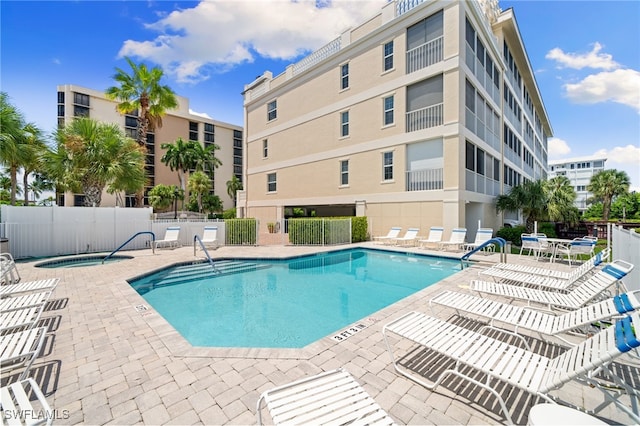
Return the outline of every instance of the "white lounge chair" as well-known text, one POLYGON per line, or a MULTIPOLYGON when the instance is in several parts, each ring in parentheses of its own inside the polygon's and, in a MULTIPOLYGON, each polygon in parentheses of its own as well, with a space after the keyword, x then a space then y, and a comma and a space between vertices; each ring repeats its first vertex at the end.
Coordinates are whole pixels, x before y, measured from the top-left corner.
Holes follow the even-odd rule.
POLYGON ((180 226, 171 226, 166 229, 164 239, 154 241, 154 247, 159 248, 160 246, 167 247, 179 247, 180 243, 178 239, 180 230, 180 226))
POLYGON ((474 315, 489 321, 487 328, 497 328, 497 323, 503 328, 507 327, 517 333, 521 330, 527 330, 548 336, 553 336, 567 343, 572 344, 560 335, 587 326, 588 329, 592 323, 607 320, 630 313, 640 308, 640 291, 634 291, 615 296, 599 302, 585 306, 576 310, 567 311, 557 314, 524 306, 519 306, 494 300, 482 298, 474 295, 452 291, 445 291, 430 299, 429 304, 433 310, 433 305, 441 305, 455 310, 459 314, 464 311, 464 318, 474 315))
POLYGON ((2 313, 25 308, 37 306, 44 304, 48 301, 52 293, 51 291, 46 291, 44 292, 28 293, 11 297, 0 298, 0 311, 2 313))
POLYGON ((442 241, 443 231, 444 233, 444 227, 431 227, 429 233, 428 237, 425 239, 418 239, 418 243, 420 247, 436 246, 440 242, 442 241))
POLYGON ((22 308, 0 313, 0 332, 4 332, 10 330, 16 330, 32 328, 36 326, 44 309, 46 302, 41 303, 43 304, 36 306, 22 308))
POLYGON ((47 330, 45 326, 6 334, 0 336, 0 370, 2 373, 24 367, 24 370, 18 380, 24 380, 28 375, 29 369, 39 354, 42 347, 47 330))
POLYGON ((409 228, 404 236, 396 238, 393 241, 395 245, 405 246, 408 245, 415 245, 416 240, 418 239, 419 228, 409 228))
MULTIPOLYGON (((491 239, 493 235, 493 229, 489 228, 479 228, 477 232, 473 243, 465 243, 463 246, 463 250, 473 250, 477 248, 491 239)), ((494 245, 489 245, 482 249, 488 251, 494 251, 494 245)))
MULTIPOLYGON (((417 312, 411 312, 383 327, 383 336, 395 370, 400 374, 431 390, 435 389, 450 375, 456 376, 475 385, 482 387, 496 397, 508 422, 514 424, 506 403, 492 383, 492 379, 505 383, 553 403, 559 398, 550 393, 573 380, 579 380, 595 387, 604 393, 609 402, 596 407, 598 412, 611 401, 635 421, 640 423, 640 417, 618 399, 620 389, 611 390, 594 379, 596 373, 609 373, 608 365, 617 357, 640 345, 640 317, 637 311, 616 322, 615 326, 606 328, 557 356, 550 358, 454 324, 417 312), (455 365, 441 372, 434 382, 430 382, 422 375, 410 370, 411 361, 407 355, 401 356, 405 367, 396 359, 389 337, 389 333, 408 340, 455 361, 455 365), (477 373, 469 371, 467 366, 484 373, 488 379, 476 379, 477 373)), ((640 393, 610 373, 610 378, 621 388, 637 399, 640 393)), ((421 362, 419 368, 430 368, 421 362)))
POLYGON ((438 243, 438 247, 442 250, 447 250, 452 247, 455 250, 459 250, 465 242, 466 232, 467 232, 466 228, 453 228, 449 241, 443 241, 438 243))
POLYGON ((387 235, 374 237, 374 242, 376 241, 384 244, 387 243, 393 242, 394 239, 398 237, 401 231, 401 227, 392 227, 389 231, 387 235))
POLYGON ((12 296, 20 294, 25 293, 48 290, 53 291, 56 287, 59 282, 59 278, 53 278, 49 279, 39 280, 36 281, 22 282, 15 284, 4 285, 0 286, 0 297, 12 296))
POLYGON ((201 241, 205 246, 214 246, 216 249, 219 245, 219 241, 217 237, 218 227, 216 226, 205 226, 203 234, 201 241))
POLYGON ((0 411, 3 415, 2 420, 2 424, 13 424, 34 426, 39 425, 51 425, 55 417, 55 413, 48 404, 41 389, 33 379, 29 378, 24 380, 14 382, 4 387, 0 388, 0 411), (39 403, 34 404, 35 400, 39 403))
POLYGON ((286 424, 295 425, 302 424, 323 425, 327 424, 344 425, 391 425, 396 423, 388 415, 354 379, 346 370, 340 368, 296 381, 267 391, 261 394, 257 403, 257 420, 259 425, 263 425, 262 416, 262 406, 264 402, 274 424, 286 424))
POLYGON ((498 295, 511 299, 518 299, 541 304, 551 307, 556 307, 568 309, 579 309, 604 292, 612 285, 620 282, 620 287, 624 287, 620 280, 626 276, 633 268, 632 264, 621 260, 617 260, 608 264, 586 280, 580 283, 569 291, 558 290, 554 291, 548 291, 525 287, 521 285, 514 285, 477 280, 471 281, 470 290, 482 294, 498 295))
POLYGON ((607 248, 597 254, 577 268, 568 273, 562 278, 550 275, 551 270, 544 268, 536 268, 539 274, 535 273, 533 268, 529 268, 526 272, 521 272, 503 269, 500 267, 492 267, 488 269, 480 271, 478 275, 491 277, 496 281, 501 281, 513 284, 524 284, 532 286, 559 289, 566 289, 582 279, 609 257, 610 249, 607 248))
MULTIPOLYGON (((555 270, 544 267, 539 267, 514 263, 498 263, 491 266, 491 270, 499 270, 519 272, 536 275, 540 275, 563 279, 569 279, 574 272, 574 271, 555 270)), ((610 248, 605 248, 600 252, 593 256, 588 262, 594 263, 599 259, 602 261, 606 260, 610 254, 610 248)))
POLYGON ((20 281, 21 278, 17 269, 15 261, 10 253, 0 253, 0 284, 6 285, 7 284, 14 284, 20 281))

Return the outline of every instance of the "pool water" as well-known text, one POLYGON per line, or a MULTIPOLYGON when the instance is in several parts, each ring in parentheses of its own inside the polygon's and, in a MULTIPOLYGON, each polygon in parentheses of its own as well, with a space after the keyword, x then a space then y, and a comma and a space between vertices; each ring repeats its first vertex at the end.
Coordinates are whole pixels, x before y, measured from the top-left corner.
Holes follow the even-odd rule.
POLYGON ((459 271, 460 261, 439 258, 365 249, 354 249, 296 258, 287 261, 271 260, 233 261, 236 267, 225 273, 222 262, 216 261, 220 267, 218 273, 214 273, 209 264, 197 266, 206 270, 198 279, 175 281, 175 276, 186 275, 189 267, 176 271, 174 267, 131 281, 132 287, 185 338, 194 346, 225 347, 301 348, 367 316, 459 271))

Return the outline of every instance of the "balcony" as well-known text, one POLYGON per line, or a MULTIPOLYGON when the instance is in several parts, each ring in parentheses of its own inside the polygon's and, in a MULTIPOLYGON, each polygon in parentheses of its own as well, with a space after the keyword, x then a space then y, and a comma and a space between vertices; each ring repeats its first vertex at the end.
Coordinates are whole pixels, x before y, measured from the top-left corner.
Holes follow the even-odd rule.
POLYGON ((434 127, 439 126, 443 124, 443 103, 441 103, 406 113, 406 132, 411 132, 434 127))
POLYGON ((409 171, 406 172, 406 191, 420 191, 443 190, 443 168, 437 168, 435 169, 425 169, 409 171))
POLYGON ((407 71, 406 69, 407 74, 420 70, 443 60, 443 37, 441 36, 422 45, 407 51, 406 55, 407 71))

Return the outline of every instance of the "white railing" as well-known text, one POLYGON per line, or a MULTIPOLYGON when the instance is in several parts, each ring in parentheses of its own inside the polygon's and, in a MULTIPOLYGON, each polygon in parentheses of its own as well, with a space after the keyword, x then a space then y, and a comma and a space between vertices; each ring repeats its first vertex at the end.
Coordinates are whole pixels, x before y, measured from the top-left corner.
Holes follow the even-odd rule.
POLYGON ((611 235, 612 251, 612 259, 621 259, 634 265, 634 269, 622 280, 628 290, 640 290, 640 235, 631 229, 625 229, 621 226, 612 225, 612 229, 607 235, 611 235))
POLYGON ((341 50, 341 37, 338 37, 330 42, 326 45, 314 52, 307 56, 297 63, 293 65, 293 75, 296 75, 302 72, 327 58, 337 52, 341 50))
POLYGON ((326 218, 297 218, 284 220, 284 229, 288 236, 288 243, 294 245, 321 245, 319 246, 332 245, 347 244, 351 243, 351 218, 342 219, 326 218))
POLYGON ((408 74, 427 67, 443 60, 443 42, 444 38, 441 36, 422 45, 407 51, 406 56, 407 69, 406 72, 408 74))
POLYGON ((396 3, 396 16, 398 17, 409 11, 424 2, 426 0, 397 0, 396 3))
POLYGON ((438 126, 443 124, 443 103, 442 103, 406 113, 406 131, 411 132, 438 126))
POLYGON ((439 190, 443 189, 443 168, 436 168, 434 169, 425 169, 409 171, 406 172, 406 191, 422 191, 439 190))

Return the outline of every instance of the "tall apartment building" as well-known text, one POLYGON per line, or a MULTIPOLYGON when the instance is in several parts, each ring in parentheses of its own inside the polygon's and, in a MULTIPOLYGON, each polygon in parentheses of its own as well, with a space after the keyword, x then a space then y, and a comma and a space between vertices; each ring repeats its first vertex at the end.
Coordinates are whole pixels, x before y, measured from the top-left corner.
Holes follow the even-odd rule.
POLYGON ((577 195, 575 202, 575 206, 582 212, 588 208, 587 200, 594 195, 586 190, 589 184, 592 176, 605 169, 605 163, 608 158, 591 156, 589 157, 573 158, 569 159, 549 161, 549 179, 561 175, 567 177, 574 188, 577 195))
MULTIPOLYGON (((190 113, 188 99, 178 96, 178 108, 167 112, 162 120, 163 125, 147 135, 147 150, 146 167, 148 183, 145 189, 144 205, 148 205, 147 192, 157 184, 180 185, 176 171, 171 171, 161 160, 166 150, 161 149, 161 144, 166 142, 171 143, 178 139, 198 141, 205 146, 215 143, 221 148, 214 153, 223 164, 215 170, 211 193, 219 196, 225 209, 233 207, 233 201, 227 193, 226 183, 234 175, 243 180, 243 131, 242 127, 218 121, 190 113)), ((103 92, 73 85, 62 85, 57 87, 58 95, 58 125, 63 125, 65 121, 78 116, 87 116, 100 121, 119 124, 132 139, 137 139, 137 115, 122 115, 116 111, 117 102, 108 99, 103 92)), ((104 192, 101 206, 108 207, 117 206, 130 207, 135 204, 135 195, 117 194, 111 195, 104 192)), ((83 194, 57 194, 57 203, 61 206, 83 206, 83 194)))
POLYGON ((372 235, 386 234, 390 226, 419 227, 425 236, 430 226, 443 225, 447 230, 464 225, 472 239, 479 224, 497 229, 504 219, 496 213, 494 197, 527 180, 545 179, 547 167, 547 139, 553 132, 512 10, 500 11, 495 1, 394 0, 385 5, 379 13, 357 27, 348 30, 322 48, 275 77, 268 71, 244 87, 246 176, 245 192, 239 199, 239 214, 271 221, 288 217, 295 208, 317 215, 365 215, 370 219, 372 235))

